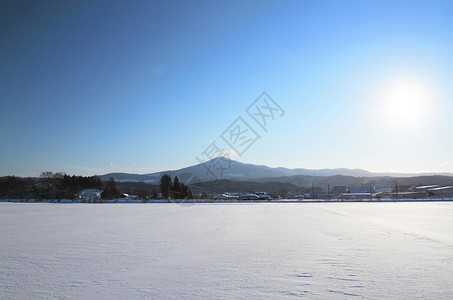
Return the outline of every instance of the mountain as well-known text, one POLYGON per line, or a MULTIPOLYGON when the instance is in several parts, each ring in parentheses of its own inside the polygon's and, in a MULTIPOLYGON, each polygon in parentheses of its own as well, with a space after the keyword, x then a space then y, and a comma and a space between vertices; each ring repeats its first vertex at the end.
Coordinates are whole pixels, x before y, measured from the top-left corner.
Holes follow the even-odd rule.
POLYGON ((436 174, 432 173, 415 174, 397 173, 374 173, 360 169, 349 169, 345 168, 331 169, 321 169, 317 170, 300 168, 294 169, 285 168, 281 167, 273 168, 263 165, 248 164, 235 161, 225 157, 218 157, 211 160, 198 164, 177 170, 170 170, 147 174, 112 173, 101 176, 102 181, 107 180, 112 177, 117 181, 124 182, 135 182, 158 183, 160 178, 164 174, 169 174, 171 177, 178 176, 181 182, 196 182, 226 179, 238 181, 261 180, 268 178, 288 177, 301 175, 310 176, 319 176, 323 177, 340 175, 344 176, 359 177, 400 177, 425 176, 436 175, 453 176, 453 174, 449 173, 436 174))
POLYGON ((223 179, 246 180, 271 177, 289 176, 293 174, 290 169, 280 168, 272 168, 262 165, 247 164, 232 160, 225 157, 216 157, 214 159, 188 167, 177 170, 168 170, 154 173, 139 175, 140 174, 111 173, 100 176, 102 180, 108 180, 109 178, 113 178, 117 181, 126 182, 142 182, 157 183, 163 174, 168 174, 173 177, 178 176, 183 182, 192 178, 192 181, 207 181, 219 179, 223 179))

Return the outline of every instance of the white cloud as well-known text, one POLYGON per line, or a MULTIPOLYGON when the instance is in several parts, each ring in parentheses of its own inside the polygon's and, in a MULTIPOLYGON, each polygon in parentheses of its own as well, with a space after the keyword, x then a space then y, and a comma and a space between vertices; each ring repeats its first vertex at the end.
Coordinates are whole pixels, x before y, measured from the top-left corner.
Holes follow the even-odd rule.
POLYGON ((224 156, 227 157, 232 158, 230 157, 237 156, 238 156, 237 152, 233 149, 229 149, 231 150, 224 152, 224 156))

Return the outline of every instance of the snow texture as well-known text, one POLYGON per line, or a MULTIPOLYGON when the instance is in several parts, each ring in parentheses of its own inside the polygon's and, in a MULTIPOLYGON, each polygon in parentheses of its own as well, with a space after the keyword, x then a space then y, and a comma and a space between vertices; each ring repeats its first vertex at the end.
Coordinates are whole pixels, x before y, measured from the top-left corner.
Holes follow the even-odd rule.
POLYGON ((263 299, 288 299, 302 297, 313 299, 453 299, 453 202, 420 202, 416 203, 312 203, 198 204, 188 206, 172 204, 38 204, 0 203, 0 299, 263 299))

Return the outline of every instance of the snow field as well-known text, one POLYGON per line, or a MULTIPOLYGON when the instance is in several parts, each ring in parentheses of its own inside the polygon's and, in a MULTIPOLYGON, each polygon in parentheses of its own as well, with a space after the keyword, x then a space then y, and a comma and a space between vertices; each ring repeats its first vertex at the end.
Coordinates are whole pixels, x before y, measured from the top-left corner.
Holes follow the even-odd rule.
POLYGON ((370 299, 453 299, 453 202, 420 202, 416 203, 293 203, 207 204, 178 205, 174 204, 38 204, 0 203, 0 299, 216 299, 221 298, 248 299, 252 298, 287 299, 305 296, 311 299, 363 298, 370 299))

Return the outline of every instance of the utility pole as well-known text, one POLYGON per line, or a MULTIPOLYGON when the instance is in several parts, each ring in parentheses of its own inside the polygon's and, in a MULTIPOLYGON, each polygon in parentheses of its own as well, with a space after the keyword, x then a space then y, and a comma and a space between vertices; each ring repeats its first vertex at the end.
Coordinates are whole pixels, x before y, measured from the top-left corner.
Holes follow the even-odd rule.
POLYGON ((395 199, 398 200, 398 188, 397 181, 395 181, 395 199))
POLYGON ((331 199, 330 190, 330 186, 328 183, 328 199, 330 202, 331 199))
POLYGON ((372 192, 372 187, 370 184, 370 201, 374 200, 373 199, 373 195, 372 194, 373 190, 372 192))
POLYGON ((314 190, 314 184, 312 181, 312 199, 314 200, 315 199, 314 190))

